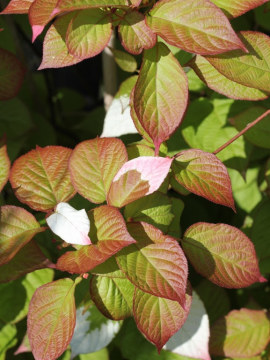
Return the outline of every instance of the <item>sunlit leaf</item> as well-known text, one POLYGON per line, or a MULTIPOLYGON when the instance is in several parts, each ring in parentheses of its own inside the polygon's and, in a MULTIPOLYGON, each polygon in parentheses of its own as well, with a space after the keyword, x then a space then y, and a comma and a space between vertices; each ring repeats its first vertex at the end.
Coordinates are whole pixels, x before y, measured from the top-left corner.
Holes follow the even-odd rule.
POLYGON ((7 146, 0 141, 0 193, 8 180, 10 168, 10 161, 7 152, 7 146))
POLYGON ((259 271, 257 259, 253 244, 245 234, 235 227, 225 224, 213 224, 201 222, 194 224, 187 229, 184 235, 182 243, 185 253, 195 269, 203 276, 219 286, 230 288, 239 288, 246 287, 256 282, 262 282, 266 281, 261 275, 259 271))
POLYGON ((211 65, 207 59, 199 55, 198 55, 189 62, 189 66, 191 66, 196 73, 203 82, 207 84, 208 87, 217 92, 230 98, 241 100, 261 100, 267 98, 269 95, 261 90, 243 85, 229 79, 217 71, 215 67, 211 65))
POLYGON ((135 57, 128 53, 123 51, 111 48, 110 50, 112 51, 114 58, 117 64, 123 71, 130 72, 132 73, 136 71, 137 67, 137 62, 135 58, 135 57))
POLYGON ((68 163, 72 150, 67 148, 59 146, 49 146, 42 148, 37 146, 35 150, 32 150, 15 161, 12 167, 10 177, 10 181, 16 196, 21 202, 28 205, 35 210, 46 211, 53 209, 58 203, 67 201, 75 195, 75 191, 72 185, 68 168, 68 163))
POLYGON ((117 257, 117 262, 120 268, 126 275, 129 280, 136 286, 142 290, 153 295, 177 301, 184 307, 185 305, 185 297, 187 278, 187 262, 183 252, 177 241, 172 237, 163 234, 160 230, 149 224, 145 223, 132 223, 128 225, 129 232, 138 242, 121 251, 117 257))
POLYGON ((146 338, 156 346, 159 352, 172 335, 174 335, 184 324, 188 315, 192 300, 191 293, 192 293, 191 289, 188 290, 186 296, 186 306, 184 310, 178 302, 155 296, 144 292, 137 288, 135 289, 133 310, 134 316, 138 329, 143 333, 146 338))
POLYGON ((230 207, 235 211, 234 201, 232 195, 231 181, 226 168, 220 160, 215 155, 196 149, 190 149, 188 150, 184 150, 177 155, 172 165, 172 169, 176 180, 189 191, 216 203, 230 207))
POLYGON ((152 139, 157 151, 162 142, 168 139, 180 124, 185 112, 188 100, 188 85, 186 75, 176 59, 172 54, 164 43, 158 42, 155 47, 144 52, 143 60, 139 76, 134 91, 134 109, 142 126, 152 139))
POLYGON ((239 36, 249 51, 247 54, 241 50, 236 50, 232 52, 229 52, 215 56, 206 56, 207 60, 222 74, 229 79, 246 86, 255 88, 266 92, 270 92, 270 38, 266 35, 260 32, 242 31, 239 36))
POLYGON ((16 96, 20 89, 22 84, 25 72, 23 65, 15 55, 8 51, 0 48, 0 100, 7 100, 16 96))
POLYGON ((6 7, 0 14, 21 14, 28 13, 29 7, 30 7, 34 0, 11 0, 6 7))
POLYGON ((35 359, 44 360, 55 360, 62 354, 68 345, 72 337, 74 331, 76 319, 76 313, 74 296, 75 284, 71 279, 65 278, 44 285, 37 289, 30 303, 27 325, 27 331, 32 351, 35 359))
POLYGON ((127 230, 125 222, 120 212, 116 209, 112 207, 104 205, 94 209, 88 213, 90 218, 91 227, 90 228, 90 237, 93 243, 92 245, 82 247, 80 250, 67 252, 58 259, 57 266, 58 270, 67 271, 71 273, 84 273, 89 271, 105 261, 124 247, 134 243, 135 240, 130 236, 127 230))
POLYGON ((16 206, 6 205, 0 208, 0 226, 1 230, 0 237, 0 265, 5 264, 11 260, 21 248, 27 244, 36 234, 45 230, 45 228, 41 227, 36 220, 34 216, 24 209, 16 206))
POLYGON ((114 177, 118 171, 127 160, 127 155, 125 147, 121 140, 113 138, 98 138, 91 140, 87 140, 77 145, 72 153, 69 166, 73 184, 78 192, 84 197, 95 203, 101 203, 105 201, 108 194, 111 183, 114 177))
POLYGON ((235 0, 210 0, 223 10, 226 15, 230 18, 233 17, 237 17, 245 13, 246 12, 251 10, 267 2, 269 0, 247 0, 243 1, 235 0))
POLYGON ((156 41, 156 36, 148 26, 147 26, 144 15, 136 10, 133 10, 126 13, 123 19, 121 19, 118 30, 121 42, 124 48, 129 52, 133 54, 139 54, 145 49, 149 49, 155 45, 156 41))
POLYGON ((210 333, 208 317, 204 305, 194 290, 192 293, 192 302, 190 310, 187 318, 182 328, 169 339, 164 348, 167 349, 182 356, 186 356, 198 359, 207 360, 211 359, 209 354, 208 347, 209 337, 210 333))
POLYGON ((108 7, 126 8, 130 6, 130 2, 127 0, 74 0, 59 0, 57 6, 57 10, 60 12, 67 11, 71 11, 81 9, 93 8, 108 7))
POLYGON ((186 51, 193 53, 204 55, 218 54, 235 49, 241 49, 245 50, 244 46, 233 30, 228 20, 221 10, 208 0, 195 0, 191 2, 188 0, 160 0, 153 8, 150 12, 147 22, 151 29, 169 43, 186 51))
POLYGON ((90 222, 85 209, 79 210, 75 209, 67 203, 62 203, 62 202, 57 205, 55 209, 55 213, 51 214, 46 220, 47 223, 51 230, 62 239, 68 243, 75 244, 83 245, 87 245, 92 244, 88 235, 90 228, 90 222))
POLYGON ((264 350, 269 340, 270 323, 267 315, 264 310, 252 310, 243 308, 239 310, 233 310, 226 316, 217 320, 211 328, 211 334, 209 347, 211 355, 234 357, 249 357, 260 354, 262 350, 264 350))
POLYGON ((15 326, 11 324, 5 324, 1 319, 0 322, 0 359, 6 360, 6 351, 10 348, 11 348, 16 344, 17 340, 17 330, 15 326))

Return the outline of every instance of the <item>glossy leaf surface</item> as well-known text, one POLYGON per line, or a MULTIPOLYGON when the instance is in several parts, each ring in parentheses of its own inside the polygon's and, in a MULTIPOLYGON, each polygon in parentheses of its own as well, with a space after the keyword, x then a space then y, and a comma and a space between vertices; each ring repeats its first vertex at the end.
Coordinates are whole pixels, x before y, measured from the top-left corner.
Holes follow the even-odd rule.
POLYGON ((27 331, 34 358, 41 360, 55 360, 62 354, 68 345, 72 337, 74 331, 76 318, 76 313, 74 297, 75 284, 71 279, 65 278, 44 285, 38 289, 36 291, 31 301, 29 309, 27 325, 28 329, 27 331))
POLYGON ((180 48, 188 52, 204 55, 218 54, 235 49, 246 49, 233 30, 228 20, 221 10, 208 0, 160 0, 153 8, 150 12, 147 22, 151 29, 170 44, 180 48))
POLYGON ((246 287, 256 282, 264 282, 265 280, 261 275, 259 271, 257 259, 253 244, 245 234, 238 229, 226 224, 197 223, 187 228, 182 242, 185 253, 197 272, 219 286, 230 288, 239 288, 246 287))
POLYGON ((109 138, 97 138, 92 140, 87 140, 77 145, 72 153, 69 166, 72 180, 74 186, 79 193, 90 201, 96 203, 101 203, 105 201, 112 181, 115 175, 127 160, 127 153, 124 145, 121 140, 109 138))
POLYGON ((28 13, 29 8, 33 2, 35 0, 11 0, 6 7, 1 13, 2 14, 21 14, 28 13))
POLYGON ((8 180, 10 167, 10 161, 7 152, 7 147, 5 144, 1 144, 2 142, 1 140, 0 143, 0 193, 8 180))
POLYGON ((246 12, 251 10, 267 2, 269 0, 247 0, 243 1, 233 0, 212 0, 212 2, 222 9, 229 18, 233 17, 237 17, 245 13, 246 12))
POLYGON ((26 204, 35 210, 42 211, 47 211, 53 209, 58 203, 67 201, 75 195, 75 191, 72 185, 68 168, 68 162, 71 154, 71 150, 67 148, 59 146, 48 146, 44 148, 41 148, 37 146, 36 149, 31 151, 17 159, 14 163, 11 170, 10 181, 16 196, 21 202, 26 204))
POLYGON ((0 81, 1 85, 0 92, 0 100, 7 100, 16 96, 20 89, 24 78, 25 70, 22 63, 18 59, 15 55, 8 51, 4 49, 0 48, 0 81))
POLYGON ((186 320, 192 302, 191 291, 190 289, 186 295, 186 304, 185 311, 178 302, 155 296, 144 292, 137 288, 136 288, 134 296, 133 310, 134 316, 138 329, 143 333, 146 338, 156 346, 159 352, 170 337, 178 331, 183 325, 186 320))
POLYGON ((260 32, 242 31, 239 36, 247 48, 249 52, 245 53, 241 50, 236 50, 232 52, 229 52, 215 56, 206 56, 207 60, 222 74, 229 79, 246 86, 255 88, 266 92, 270 92, 270 38, 266 35, 260 32))
POLYGON ((148 26, 146 23, 144 15, 139 12, 135 10, 133 10, 126 13, 124 17, 120 22, 118 30, 122 45, 126 50, 132 54, 139 54, 145 49, 149 49, 155 45, 156 41, 156 36, 148 26))
POLYGON ((123 218, 121 214, 117 209, 106 205, 93 209, 89 214, 91 226, 90 229, 90 237, 93 243, 92 245, 82 247, 80 250, 67 252, 58 259, 57 266, 58 270, 67 271, 71 273, 84 273, 89 271, 109 258, 124 247, 132 244, 135 240, 129 235, 123 218))
POLYGON ((219 159, 214 155, 200 150, 191 149, 189 150, 185 150, 179 153, 172 164, 172 169, 176 180, 189 191, 216 203, 230 207, 235 210, 230 178, 227 169, 219 159))
POLYGON ((120 268, 132 283, 143 291, 159 297, 163 297, 172 300, 178 301, 184 308, 185 304, 185 296, 187 280, 187 262, 183 252, 176 240, 169 236, 164 234, 159 230, 147 223, 132 223, 127 226, 130 233, 137 241, 136 244, 132 245, 127 249, 123 249, 116 259, 120 268))
POLYGON ((0 266, 10 261, 22 247, 26 245, 36 234, 45 230, 45 228, 41 228, 39 224, 34 217, 34 216, 24 209, 19 207, 9 205, 1 206, 0 213, 0 226, 1 230, 0 237, 0 266))
POLYGON ((145 51, 141 68, 134 92, 134 109, 142 126, 152 139, 157 151, 160 145, 163 141, 167 140, 180 124, 185 112, 188 100, 188 85, 186 75, 176 59, 164 43, 158 42, 153 48, 145 51))
POLYGON ((243 308, 239 310, 233 310, 226 316, 217 320, 211 328, 210 347, 210 354, 215 355, 233 357, 245 357, 247 358, 259 354, 265 347, 269 339, 269 335, 270 323, 266 313, 264 310, 252 310, 243 308))

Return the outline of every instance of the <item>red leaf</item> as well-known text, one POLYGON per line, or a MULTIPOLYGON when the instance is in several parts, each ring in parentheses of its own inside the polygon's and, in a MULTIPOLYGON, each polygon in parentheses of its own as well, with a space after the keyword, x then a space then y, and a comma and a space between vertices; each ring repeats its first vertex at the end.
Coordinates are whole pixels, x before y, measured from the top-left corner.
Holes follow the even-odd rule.
POLYGON ((28 13, 28 11, 30 7, 34 0, 11 0, 4 10, 0 13, 1 14, 23 14, 28 13))
POLYGON ((27 331, 33 354, 36 360, 55 360, 64 352, 71 340, 74 331, 76 319, 76 312, 74 294, 75 284, 71 279, 65 278, 44 285, 37 289, 34 294, 30 303, 27 324, 27 331))
POLYGON ((0 192, 1 192, 7 182, 9 176, 10 166, 10 161, 7 152, 7 148, 5 144, 1 145, 1 141, 2 142, 0 139, 0 192))
POLYGON ((249 286, 256 282, 262 282, 266 281, 261 275, 259 271, 258 262, 253 244, 245 234, 235 227, 225 224, 213 224, 201 222, 194 224, 187 229, 184 235, 182 242, 185 253, 197 272, 219 286, 230 288, 241 288, 249 286))
POLYGON ((37 148, 18 158, 14 163, 11 170, 10 181, 16 196, 21 202, 26 204, 32 208, 39 211, 45 211, 52 210, 58 203, 67 201, 73 197, 76 193, 72 185, 68 168, 68 163, 72 150, 67 148, 59 146, 48 146, 44 148, 41 148, 37 146, 37 148))
POLYGON ((136 242, 128 233, 125 222, 120 212, 116 209, 106 205, 94 209, 89 213, 91 226, 90 227, 90 237, 93 243, 96 238, 96 244, 82 247, 80 250, 67 252, 58 259, 56 267, 60 270, 81 274, 89 271, 106 260, 124 247, 136 242))
POLYGON ((136 322, 138 329, 144 334, 146 338, 156 346, 159 352, 160 352, 165 343, 182 327, 185 322, 190 309, 192 300, 191 293, 191 288, 188 289, 186 295, 186 308, 185 310, 180 306, 178 302, 155 296, 144 292, 137 288, 136 288, 134 296, 133 309, 134 318, 136 322))
POLYGON ((235 211, 235 209, 230 178, 227 170, 223 163, 214 155, 197 149, 188 149, 190 150, 185 150, 179 153, 172 164, 172 169, 176 180, 189 191, 216 203, 230 207, 235 211))

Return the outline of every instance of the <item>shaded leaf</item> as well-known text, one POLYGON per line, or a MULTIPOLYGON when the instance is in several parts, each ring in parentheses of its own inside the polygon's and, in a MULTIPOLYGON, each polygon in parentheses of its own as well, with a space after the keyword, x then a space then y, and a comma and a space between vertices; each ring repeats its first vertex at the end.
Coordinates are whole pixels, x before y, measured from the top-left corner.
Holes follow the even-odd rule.
POLYGON ((27 324, 27 332, 32 351, 35 359, 44 360, 53 360, 59 357, 64 351, 68 345, 72 337, 74 331, 76 319, 76 313, 74 297, 75 284, 71 279, 65 278, 44 285, 37 289, 30 303, 27 324))
POLYGON ((228 20, 221 10, 210 1, 206 0, 195 0, 191 2, 188 0, 161 0, 151 9, 147 22, 151 29, 169 43, 182 49, 188 52, 204 55, 218 54, 235 49, 241 49, 245 50, 245 47, 233 30, 228 20))
POLYGON ((74 186, 79 193, 90 201, 96 203, 101 203, 105 201, 109 191, 109 189, 115 175, 127 160, 127 153, 124 145, 121 140, 112 138, 97 138, 92 140, 87 140, 77 145, 73 151, 71 156, 69 165, 72 181, 74 186))
POLYGON ((185 304, 187 305, 184 310, 178 302, 155 296, 144 292, 137 288, 136 288, 134 296, 133 310, 134 316, 138 329, 143 333, 146 338, 156 346, 159 352, 172 335, 176 333, 184 324, 188 315, 192 300, 191 293, 192 293, 191 288, 187 291, 185 304))
POLYGON ((30 7, 34 0, 11 0, 6 7, 0 14, 21 14, 28 13, 29 7, 30 7))
POLYGON ((6 324, 0 320, 0 359, 6 360, 6 352, 8 349, 13 347, 17 342, 17 330, 15 326, 11 324, 6 324))
POLYGON ((232 195, 231 181, 226 168, 220 160, 215 155, 196 149, 190 149, 188 150, 184 150, 177 155, 172 165, 172 170, 177 181, 189 191, 216 203, 230 207, 235 211, 234 201, 232 195))
POLYGON ((144 15, 136 10, 131 10, 125 14, 124 18, 122 18, 119 24, 118 31, 122 45, 126 50, 132 54, 139 54, 145 49, 150 49, 155 45, 156 41, 156 36, 148 26, 147 26, 144 15))
POLYGON ((31 151, 17 159, 14 163, 11 170, 10 179, 11 184, 16 196, 21 202, 26 204, 32 208, 39 211, 45 211, 52 210, 58 203, 67 201, 73 197, 76 193, 72 185, 68 168, 68 163, 72 150, 67 148, 59 146, 49 146, 42 148, 37 146, 36 149, 31 151))
POLYGON ((1 144, 2 141, 0 141, 0 192, 1 192, 8 180, 10 168, 10 161, 7 152, 7 147, 5 144, 1 144))
POLYGON ((270 92, 270 59, 269 55, 270 51, 270 38, 263 33, 250 31, 243 31, 239 33, 239 35, 249 52, 245 53, 241 50, 236 50, 232 52, 229 52, 215 56, 207 56, 206 59, 223 75, 229 79, 243 85, 261 90, 261 91, 270 92))
POLYGON ((29 242, 36 234, 45 230, 45 228, 40 226, 33 215, 24 209, 16 206, 7 205, 0 207, 0 227, 1 231, 0 236, 0 265, 6 264, 15 256, 17 252, 29 242))
POLYGON ((203 222, 194 224, 187 229, 184 235, 182 242, 185 253, 197 272, 219 286, 230 288, 239 288, 246 287, 256 282, 262 282, 266 281, 261 275, 259 271, 257 259, 253 244, 245 234, 235 227, 225 224, 212 224, 203 222))
POLYGON ((247 0, 243 1, 233 0, 211 0, 211 1, 223 10, 226 15, 230 18, 234 17, 238 17, 246 12, 251 10, 263 4, 269 0, 247 0))
POLYGON ((169 138, 180 124, 186 110, 188 99, 188 84, 186 76, 183 70, 176 59, 172 54, 164 43, 158 42, 155 47, 144 52, 143 60, 139 76, 134 91, 134 109, 142 126, 152 139, 154 143, 157 152, 161 143, 169 138))
POLYGON ((67 252, 58 259, 56 267, 60 270, 72 273, 77 273, 81 274, 89 271, 105 261, 124 247, 131 244, 135 241, 128 233, 125 222, 120 212, 116 209, 112 207, 104 205, 94 209, 89 213, 91 226, 90 229, 90 238, 94 244, 82 247, 80 250, 67 252))
POLYGON ((164 234, 153 226, 146 223, 131 223, 128 226, 129 233, 138 241, 136 243, 121 251, 117 256, 117 262, 121 270, 125 273, 127 277, 132 283, 143 291, 159 297, 163 297, 167 299, 178 301, 184 308, 185 304, 185 297, 187 278, 187 262, 183 252, 177 241, 173 238, 164 234))
POLYGON ((112 52, 115 60, 117 64, 123 71, 130 72, 132 73, 136 71, 137 67, 137 62, 134 56, 131 55, 126 52, 119 50, 111 48, 110 49, 112 52))
POLYGON ((7 100, 16 96, 20 89, 24 78, 25 70, 23 65, 15 55, 8 51, 0 48, 0 100, 7 100))
POLYGON ((233 310, 226 316, 217 320, 211 328, 211 334, 209 346, 211 355, 215 355, 233 357, 249 357, 260 354, 265 348, 269 339, 270 324, 266 312, 263 310, 252 310, 243 308, 239 310, 233 310))

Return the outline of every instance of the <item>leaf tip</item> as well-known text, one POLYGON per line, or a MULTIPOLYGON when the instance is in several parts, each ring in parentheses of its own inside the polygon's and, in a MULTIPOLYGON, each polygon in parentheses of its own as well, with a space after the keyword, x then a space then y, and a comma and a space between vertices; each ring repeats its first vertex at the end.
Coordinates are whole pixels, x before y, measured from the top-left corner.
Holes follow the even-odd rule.
POLYGON ((259 279, 260 284, 261 283, 269 281, 261 275, 260 274, 258 281, 259 279))
POLYGON ((32 25, 32 44, 36 39, 42 32, 44 28, 44 26, 42 25, 32 25))

